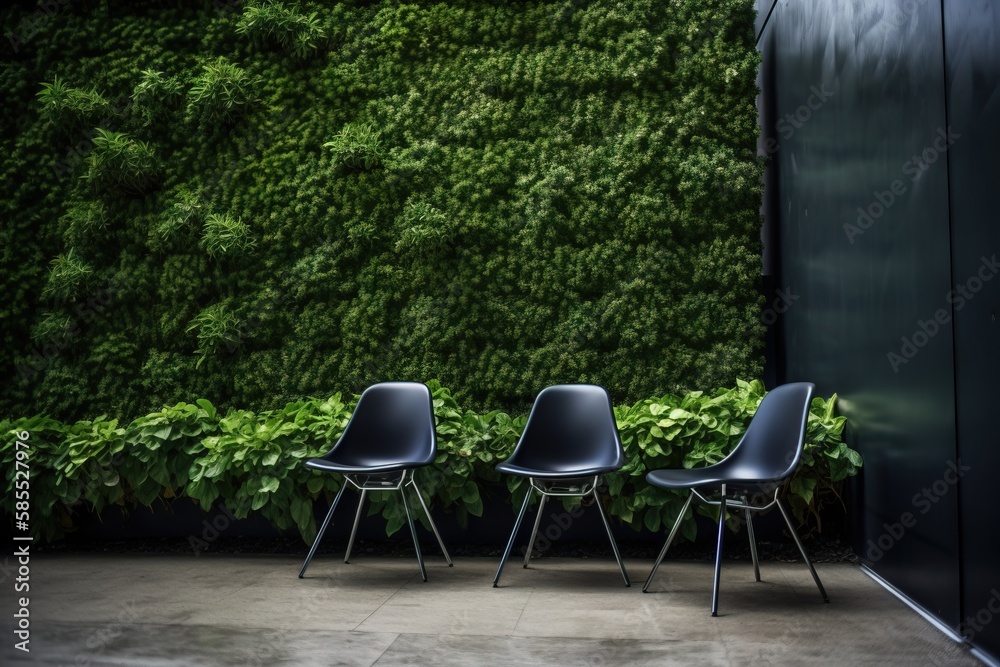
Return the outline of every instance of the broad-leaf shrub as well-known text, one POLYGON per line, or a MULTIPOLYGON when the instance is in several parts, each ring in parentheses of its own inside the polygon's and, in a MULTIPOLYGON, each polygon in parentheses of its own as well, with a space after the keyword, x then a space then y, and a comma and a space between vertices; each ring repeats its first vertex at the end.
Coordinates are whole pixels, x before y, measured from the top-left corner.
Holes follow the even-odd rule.
MULTIPOLYGON (((307 543, 316 535, 313 506, 320 494, 330 500, 342 482, 341 476, 307 470, 303 461, 327 452, 344 430, 355 402, 336 394, 329 398, 291 402, 282 409, 257 412, 232 409, 222 415, 206 400, 170 406, 124 425, 106 417, 66 424, 40 416, 0 422, 0 455, 8 480, 3 510, 13 512, 14 460, 17 434, 26 431, 30 437, 32 531, 41 538, 54 539, 73 527, 73 515, 114 504, 126 508, 185 495, 207 510, 220 501, 238 518, 257 510, 278 529, 296 528, 307 543)), ((661 396, 614 409, 628 459, 624 469, 606 476, 609 513, 637 529, 643 526, 654 531, 674 522, 684 497, 645 484, 645 471, 661 467, 694 467, 719 461, 738 442, 764 393, 760 382, 740 382, 735 389, 661 396)), ((518 507, 528 487, 521 478, 498 475, 494 466, 510 455, 525 425, 526 415, 512 416, 498 410, 483 414, 461 408, 449 390, 431 380, 439 449, 434 464, 415 472, 429 504, 454 513, 459 524, 483 513, 484 494, 491 492, 518 507)), ((862 459, 840 439, 846 418, 833 416, 835 397, 814 399, 809 415, 806 450, 799 468, 783 491, 799 521, 819 528, 817 510, 836 497, 841 480, 856 473, 862 459)), ((402 528, 406 517, 397 493, 373 493, 371 511, 384 516, 388 535, 402 528)), ((690 518, 682 524, 682 534, 693 540, 696 525, 690 518)))

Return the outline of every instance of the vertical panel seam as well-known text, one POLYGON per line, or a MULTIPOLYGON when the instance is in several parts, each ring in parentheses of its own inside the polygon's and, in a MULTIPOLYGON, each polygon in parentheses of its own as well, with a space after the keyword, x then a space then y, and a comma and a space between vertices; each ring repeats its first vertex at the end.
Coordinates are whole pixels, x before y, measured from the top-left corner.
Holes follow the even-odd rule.
POLYGON ((771 5, 758 33, 757 33, 755 41, 755 48, 759 43, 760 39, 770 20, 772 14, 777 4, 778 0, 772 0, 771 5))
MULTIPOLYGON (((953 299, 950 305, 951 312, 952 354, 952 365, 955 454, 956 465, 960 459, 961 448, 959 422, 959 390, 956 318, 957 313, 953 299)), ((959 611, 958 626, 960 629, 965 609, 965 588, 963 529, 962 495, 961 490, 962 480, 958 479, 956 491, 957 524, 958 576, 958 603, 959 611)), ((948 256, 951 280, 950 290, 957 284, 955 252, 953 199, 952 158, 953 150, 945 153, 946 167, 947 218, 948 228, 949 250, 948 256)), ((944 114, 945 118, 945 132, 950 132, 951 110, 949 92, 949 78, 945 0, 940 0, 944 114)))

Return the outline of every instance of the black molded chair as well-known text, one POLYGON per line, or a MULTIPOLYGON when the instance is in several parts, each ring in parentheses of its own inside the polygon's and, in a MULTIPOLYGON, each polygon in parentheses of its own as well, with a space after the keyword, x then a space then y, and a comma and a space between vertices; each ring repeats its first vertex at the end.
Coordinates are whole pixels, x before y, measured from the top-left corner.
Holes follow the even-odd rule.
POLYGON ((503 555, 493 583, 496 588, 534 491, 540 494, 538 513, 524 559, 524 568, 528 565, 547 498, 551 496, 593 496, 605 527, 626 586, 631 586, 597 492, 601 474, 620 469, 624 462, 624 455, 608 392, 601 386, 579 384, 550 386, 541 391, 535 400, 523 433, 510 458, 496 466, 497 471, 528 478, 530 486, 503 555))
POLYGON ((400 491, 415 548, 422 579, 427 582, 427 575, 414 523, 405 492, 405 486, 412 486, 428 519, 449 567, 453 564, 446 548, 413 476, 413 469, 433 463, 436 452, 436 435, 431 393, 426 385, 413 382, 389 382, 373 385, 363 392, 344 432, 331 451, 322 457, 308 460, 305 465, 311 469, 344 474, 345 479, 318 533, 298 576, 302 578, 327 528, 343 493, 349 484, 358 489, 361 494, 345 557, 346 564, 349 560, 367 491, 400 491))
POLYGON ((696 469, 658 470, 647 473, 647 481, 652 485, 667 489, 689 489, 690 493, 643 587, 643 593, 647 591, 660 564, 665 556, 694 497, 706 503, 720 506, 720 512, 713 586, 712 616, 717 616, 726 508, 744 510, 756 581, 760 581, 759 563, 752 523, 752 514, 777 505, 800 551, 825 602, 829 602, 828 596, 778 495, 782 483, 792 475, 798 465, 803 450, 805 431, 814 384, 810 383, 793 383, 776 387, 763 398, 746 432, 734 450, 723 460, 716 464, 696 469), (695 487, 721 487, 718 499, 706 499, 695 487), (767 496, 773 493, 772 500, 763 504, 755 503, 753 497, 767 496))

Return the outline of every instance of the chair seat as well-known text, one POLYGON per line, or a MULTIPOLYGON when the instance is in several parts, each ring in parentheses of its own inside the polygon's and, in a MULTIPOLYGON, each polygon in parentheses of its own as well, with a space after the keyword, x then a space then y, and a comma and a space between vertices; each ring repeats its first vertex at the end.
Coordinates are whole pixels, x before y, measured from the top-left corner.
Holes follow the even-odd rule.
POLYGON ((503 462, 497 465, 495 469, 500 472, 525 477, 533 477, 543 479, 561 479, 584 478, 617 470, 619 466, 603 466, 587 468, 577 468, 562 470, 555 469, 555 467, 543 470, 503 462))
POLYGON ((688 489, 700 486, 726 484, 732 486, 769 483, 779 481, 788 475, 783 470, 779 476, 764 476, 759 468, 754 466, 731 465, 726 460, 717 464, 701 468, 691 469, 662 469, 649 472, 646 476, 647 482, 658 487, 668 489, 688 489))
POLYGON ((304 465, 310 469, 347 474, 373 474, 395 472, 422 466, 427 464, 408 462, 387 462, 383 461, 375 462, 371 465, 351 465, 328 460, 324 458, 311 458, 304 465))

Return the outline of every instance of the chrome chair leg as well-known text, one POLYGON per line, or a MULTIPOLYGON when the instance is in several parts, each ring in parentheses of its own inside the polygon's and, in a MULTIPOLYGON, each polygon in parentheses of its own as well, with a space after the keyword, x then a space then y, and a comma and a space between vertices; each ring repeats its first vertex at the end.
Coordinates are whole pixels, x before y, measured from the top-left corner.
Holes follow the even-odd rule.
POLYGON ((781 502, 775 496, 775 501, 804 560, 808 567, 821 595, 825 602, 829 603, 829 598, 820 580, 812 563, 807 554, 786 510, 781 502))
POLYGON ((355 518, 345 555, 344 562, 348 564, 355 540, 357 529, 359 524, 366 495, 366 490, 362 488, 360 495, 355 518))
POLYGON ((335 498, 307 556, 307 557, 300 570, 298 578, 303 578, 309 564, 314 555, 323 536, 332 518, 334 512, 347 485, 346 479, 342 485, 335 498))
POLYGON ((694 496, 693 490, 688 496, 683 506, 655 563, 643 586, 642 591, 646 593, 654 577, 672 542, 676 535, 694 496))
POLYGON ((414 544, 419 567, 423 582, 427 582, 427 574, 413 519, 403 486, 399 487, 404 508, 414 544))
POLYGON ((622 560, 608 521, 604 512, 597 491, 596 486, 593 491, 593 495, 595 499, 595 504, 599 512, 610 541, 614 555, 618 564, 625 583, 626 587, 630 587, 630 581, 622 560))
POLYGON ((722 484, 722 493, 720 503, 720 510, 716 558, 713 585, 713 596, 711 614, 714 617, 718 615, 718 608, 719 590, 721 574, 721 564, 723 545, 725 527, 726 505, 726 486, 722 484))
POLYGON ((453 563, 441 536, 431 515, 427 505, 423 498, 420 490, 416 483, 415 479, 411 476, 410 482, 414 489, 417 497, 423 509, 434 534, 442 550, 445 560, 451 568, 453 563))
POLYGON ((537 515, 525 554, 522 567, 527 568, 528 566, 538 530, 543 515, 543 511, 548 497, 543 494, 539 502, 539 506, 537 515))
MULTIPOLYGON (((758 583, 761 581, 759 564, 759 560, 752 520, 753 515, 751 509, 745 509, 744 512, 748 536, 750 544, 752 560, 753 562, 755 579, 758 583)), ((744 504, 748 504, 746 499, 744 499, 744 504)))
POLYGON ((496 574, 493 583, 494 588, 498 587, 498 583, 500 578, 506 561, 510 554, 519 529, 529 505, 533 488, 532 490, 529 486, 525 499, 506 547, 502 557, 496 574))

